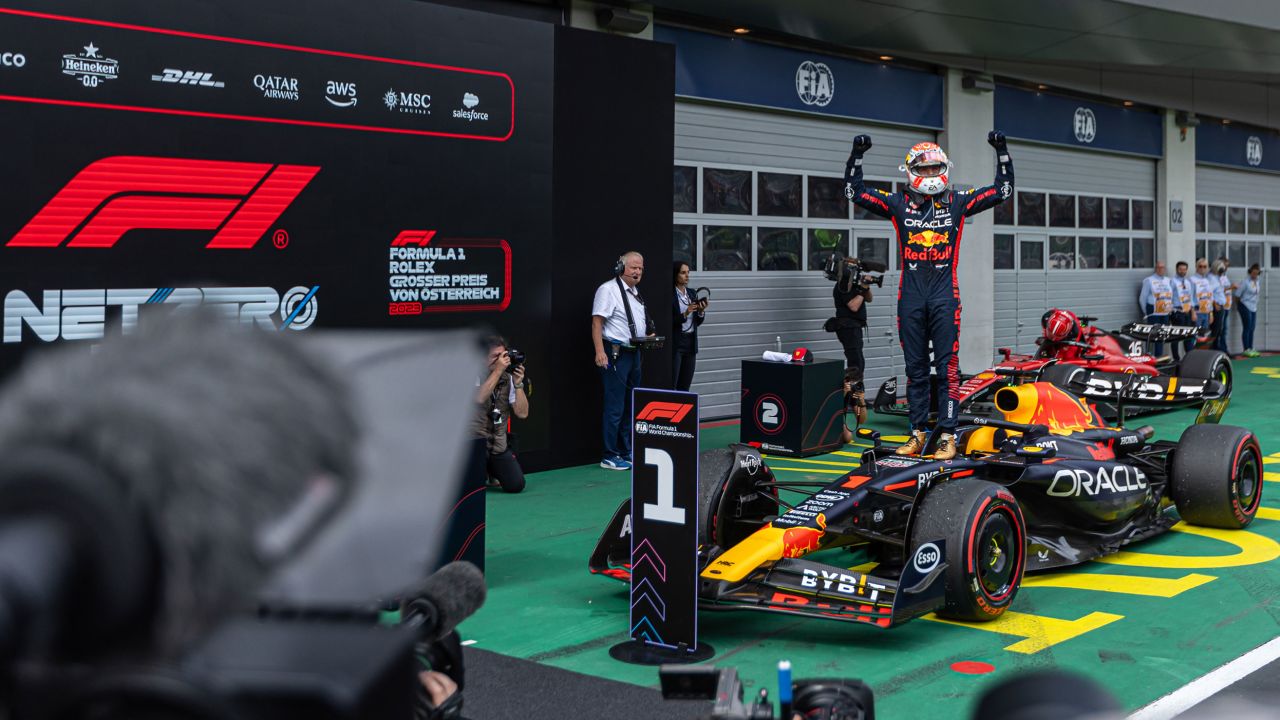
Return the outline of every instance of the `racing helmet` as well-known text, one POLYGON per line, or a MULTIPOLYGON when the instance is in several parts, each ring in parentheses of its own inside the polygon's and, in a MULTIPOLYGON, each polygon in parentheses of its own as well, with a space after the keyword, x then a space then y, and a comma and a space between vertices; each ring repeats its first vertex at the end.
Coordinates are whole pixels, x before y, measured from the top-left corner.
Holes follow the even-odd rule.
POLYGON ((1055 308, 1045 313, 1042 317, 1043 336, 1049 341, 1058 342, 1073 339, 1080 334, 1079 318, 1072 312, 1055 308))
POLYGON ((898 169, 907 173, 909 187, 914 191, 926 195, 935 195, 944 191, 949 183, 949 174, 952 164, 945 152, 934 142, 921 142, 911 147, 906 156, 904 164, 898 169))

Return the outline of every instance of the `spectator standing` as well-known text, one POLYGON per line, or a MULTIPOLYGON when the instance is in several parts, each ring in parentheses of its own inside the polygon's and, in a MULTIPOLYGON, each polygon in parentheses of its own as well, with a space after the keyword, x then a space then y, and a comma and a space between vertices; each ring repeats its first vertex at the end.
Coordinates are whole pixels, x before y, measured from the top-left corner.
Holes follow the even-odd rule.
POLYGON ((1220 283, 1221 297, 1215 294, 1215 302, 1220 304, 1214 317, 1217 321, 1214 348, 1228 354, 1229 324, 1230 309, 1233 303, 1234 292, 1238 286, 1230 280, 1227 274, 1229 267, 1229 259, 1220 256, 1214 264, 1214 277, 1210 278, 1220 283))
POLYGON ((673 303, 673 317, 672 328, 679 328, 676 341, 673 345, 673 375, 675 390, 688 391, 694 375, 698 348, 697 328, 705 321, 705 311, 709 303, 707 297, 700 300, 695 299, 688 289, 690 270, 689 265, 682 261, 675 261, 673 274, 675 289, 673 303))
MULTIPOLYGON (((1188 276, 1188 263, 1184 261, 1178 261, 1175 266, 1176 274, 1170 281, 1173 289, 1174 297, 1174 309, 1170 314, 1170 324, 1177 326, 1197 326, 1196 316, 1194 287, 1188 276)), ((1171 353, 1175 361, 1180 360, 1182 355, 1193 347, 1194 339, 1189 337, 1186 341, 1171 343, 1171 353)))
POLYGON ((1237 308, 1242 320, 1242 341, 1244 349, 1243 355, 1253 359, 1261 354, 1254 349, 1254 336, 1256 325, 1259 294, 1259 284, 1260 266, 1255 263, 1248 268, 1248 277, 1242 285, 1235 286, 1234 294, 1238 300, 1237 308))
POLYGON ((640 253, 632 251, 620 256, 616 276, 601 284, 595 292, 592 311, 592 337, 595 355, 594 361, 601 375, 603 388, 603 438, 604 454, 600 464, 604 468, 614 470, 631 470, 631 391, 640 384, 641 376, 641 359, 639 349, 631 343, 631 338, 646 335, 648 326, 644 302, 637 287, 644 270, 644 261, 640 253))
POLYGON ((1195 306, 1195 318, 1201 340, 1208 337, 1211 333, 1214 319, 1214 309, 1221 297, 1221 284, 1209 276, 1209 265, 1206 258, 1198 258, 1196 262, 1196 273, 1191 276, 1195 306))
MULTIPOLYGON (((1166 264, 1162 261, 1156 261, 1155 272, 1143 280, 1139 298, 1139 304, 1146 322, 1151 324, 1164 325, 1169 325, 1169 316, 1173 309, 1173 287, 1169 279, 1166 275, 1166 264)), ((1158 358, 1164 354, 1164 342, 1156 342, 1155 347, 1155 354, 1158 358)))

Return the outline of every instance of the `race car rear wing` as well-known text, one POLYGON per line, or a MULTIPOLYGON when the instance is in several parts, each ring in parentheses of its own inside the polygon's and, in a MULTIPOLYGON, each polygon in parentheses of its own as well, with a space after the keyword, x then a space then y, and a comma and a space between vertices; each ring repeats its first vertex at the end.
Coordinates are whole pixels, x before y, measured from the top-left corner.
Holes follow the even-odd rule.
POLYGON ((1161 343, 1171 341, 1191 339, 1197 335, 1198 330, 1197 326, 1182 326, 1141 323, 1130 323, 1121 329, 1121 333, 1142 341, 1161 343))

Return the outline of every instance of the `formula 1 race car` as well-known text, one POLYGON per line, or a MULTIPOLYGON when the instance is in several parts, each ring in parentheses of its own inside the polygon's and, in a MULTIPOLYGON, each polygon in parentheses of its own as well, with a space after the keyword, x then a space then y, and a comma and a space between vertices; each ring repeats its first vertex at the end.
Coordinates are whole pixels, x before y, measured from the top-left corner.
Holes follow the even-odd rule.
MULTIPOLYGON (((1164 532, 1179 520, 1208 527, 1238 529, 1248 526, 1258 511, 1263 487, 1262 452, 1255 436, 1245 428, 1201 423, 1187 428, 1178 441, 1152 441, 1153 429, 1107 427, 1085 401, 1051 383, 1038 382, 998 388, 994 400, 1002 419, 963 416, 958 441, 965 454, 950 461, 893 454, 868 427, 857 434, 874 445, 862 454, 861 466, 832 482, 790 482, 777 479, 754 448, 744 445, 704 452, 699 469, 700 606, 706 609, 751 609, 891 626, 933 611, 953 619, 984 622, 998 617, 1013 603, 1024 573, 1078 564, 1164 532), (863 551, 876 567, 852 569, 830 563, 845 558, 813 555, 839 547, 863 551)), ((629 503, 624 501, 602 535, 589 561, 590 572, 628 580, 630 564, 629 503)))
MULTIPOLYGON (((1038 339, 1039 350, 1033 355, 1013 353, 1009 348, 999 348, 1004 360, 984 372, 962 378, 959 388, 959 412, 997 418, 992 398, 999 388, 1031 378, 1051 382, 1064 388, 1067 380, 1087 380, 1081 394, 1092 401, 1105 419, 1118 420, 1120 407, 1105 399, 1121 375, 1141 375, 1149 396, 1130 403, 1126 416, 1174 408, 1201 406, 1201 422, 1216 422, 1225 411, 1232 391, 1232 364, 1226 353, 1203 349, 1190 350, 1179 362, 1146 354, 1144 344, 1182 342, 1195 337, 1196 327, 1130 323, 1115 334, 1089 325, 1095 318, 1056 309, 1048 311, 1042 320, 1044 335, 1038 339), (1209 393, 1205 380, 1215 380, 1222 391, 1209 393)), ((898 392, 897 379, 891 379, 882 384, 871 406, 878 413, 907 416, 908 405, 898 392)), ((938 391, 936 379, 931 388, 931 405, 936 411, 938 391)))

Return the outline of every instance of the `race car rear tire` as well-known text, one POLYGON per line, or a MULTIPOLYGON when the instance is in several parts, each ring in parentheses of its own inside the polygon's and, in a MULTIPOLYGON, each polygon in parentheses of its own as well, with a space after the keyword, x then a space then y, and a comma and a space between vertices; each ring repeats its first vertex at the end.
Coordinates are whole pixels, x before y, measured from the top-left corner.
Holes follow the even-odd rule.
POLYGON ((1243 428, 1226 425, 1200 424, 1185 429, 1175 450, 1169 479, 1170 493, 1183 520, 1191 524, 1224 529, 1242 529, 1252 522, 1260 505, 1263 487, 1262 453, 1256 436, 1243 428))
POLYGON ((756 449, 743 445, 707 450, 700 455, 699 480, 699 544, 704 545, 717 545, 723 548, 731 547, 765 524, 767 518, 778 515, 777 488, 764 493, 756 490, 755 484, 760 481, 772 481, 773 477, 756 449), (759 461, 749 463, 757 468, 752 470, 744 460, 748 456, 753 456, 759 461))
POLYGON ((1223 384, 1227 396, 1231 394, 1232 384, 1232 366, 1229 356, 1219 351, 1203 349, 1195 349, 1188 352, 1179 364, 1177 373, 1179 377, 1216 380, 1223 384))
POLYGON ((940 538, 944 540, 947 566, 944 571, 945 599, 943 607, 937 611, 940 616, 958 620, 983 622, 997 619, 1012 603, 1022 580, 1026 562, 1026 541, 1025 524, 1020 508, 1012 494, 1005 487, 983 480, 964 478, 943 483, 932 487, 916 509, 911 534, 911 558, 921 545, 940 538))

